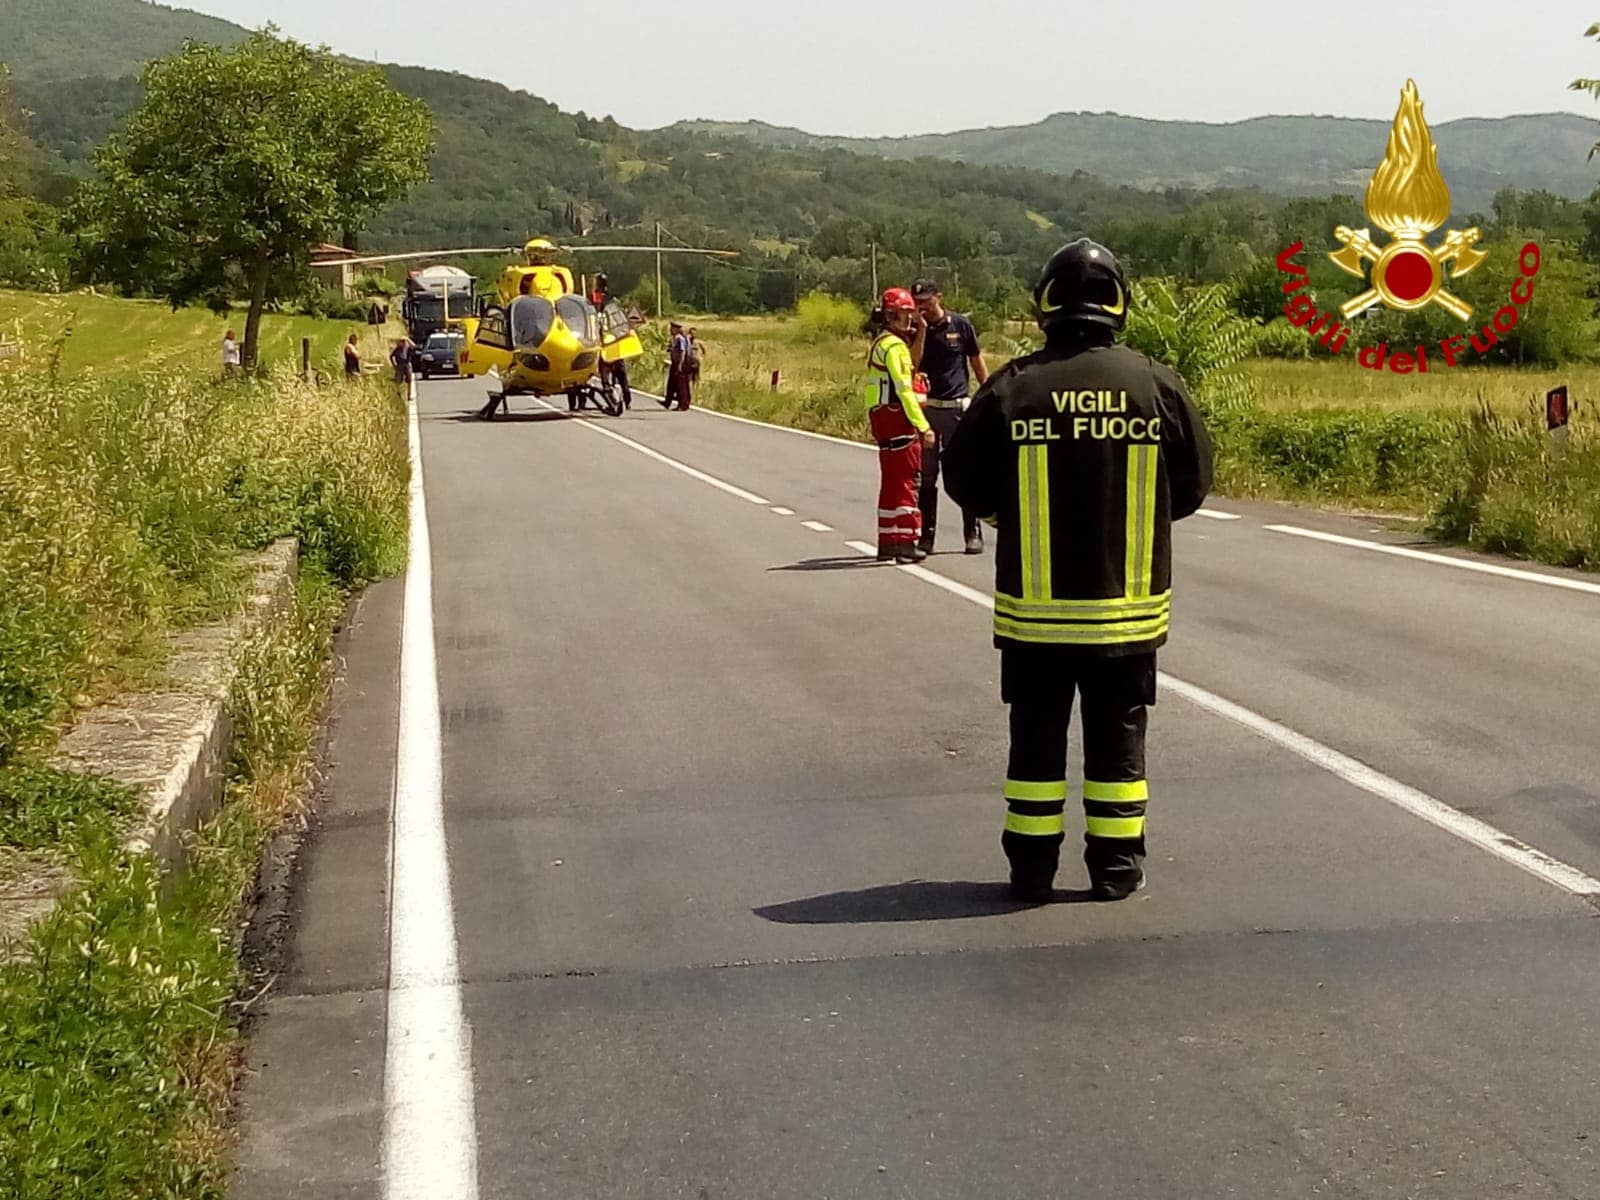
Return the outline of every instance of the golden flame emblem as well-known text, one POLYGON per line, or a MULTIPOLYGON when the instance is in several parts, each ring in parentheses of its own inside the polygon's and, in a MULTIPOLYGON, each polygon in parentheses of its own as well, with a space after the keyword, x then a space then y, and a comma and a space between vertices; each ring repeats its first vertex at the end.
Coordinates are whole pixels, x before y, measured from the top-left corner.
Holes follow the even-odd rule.
POLYGON ((1378 303, 1399 311, 1414 311, 1435 302, 1462 320, 1470 319, 1473 309, 1442 286, 1447 263, 1452 278, 1462 277, 1482 263, 1488 254, 1475 248, 1481 232, 1476 228, 1448 231, 1438 247, 1423 240, 1450 217, 1450 192, 1438 167, 1437 148, 1423 115, 1421 99, 1414 81, 1408 79, 1390 132, 1385 157, 1376 169, 1366 189, 1364 208, 1370 221, 1394 239, 1384 248, 1373 243, 1368 229, 1353 230, 1341 225, 1334 233, 1344 248, 1328 255, 1335 265, 1364 281, 1369 276, 1363 260, 1372 260, 1370 288, 1341 306, 1345 318, 1353 317, 1378 303))

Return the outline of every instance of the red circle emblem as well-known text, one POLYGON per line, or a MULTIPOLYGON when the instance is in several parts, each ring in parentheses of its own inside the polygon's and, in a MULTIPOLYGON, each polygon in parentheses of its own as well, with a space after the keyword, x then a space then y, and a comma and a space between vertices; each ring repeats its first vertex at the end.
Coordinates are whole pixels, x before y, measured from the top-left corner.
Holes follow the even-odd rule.
POLYGON ((1416 251, 1405 251, 1395 255, 1385 266, 1384 277, 1385 284, 1394 297, 1403 302, 1417 301, 1427 295, 1434 283, 1434 263, 1427 255, 1416 251))

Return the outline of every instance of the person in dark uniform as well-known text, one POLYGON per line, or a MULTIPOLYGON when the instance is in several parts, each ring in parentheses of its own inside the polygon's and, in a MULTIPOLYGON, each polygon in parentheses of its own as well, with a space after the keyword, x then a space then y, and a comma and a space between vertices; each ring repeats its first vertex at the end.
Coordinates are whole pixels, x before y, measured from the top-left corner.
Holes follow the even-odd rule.
MULTIPOLYGON (((928 394, 924 409, 937 438, 932 449, 925 451, 919 498, 922 526, 920 548, 930 555, 935 546, 939 496, 940 450, 953 434, 970 400, 974 376, 980 387, 990 376, 972 322, 966 315, 945 310, 937 283, 926 278, 915 282, 911 290, 918 307, 919 323, 912 350, 915 366, 928 380, 928 394)), ((984 549, 978 515, 963 510, 964 552, 977 555, 984 549)))
POLYGON ((1042 269, 1033 293, 1046 346, 998 371, 980 391, 944 450, 945 487, 952 500, 994 522, 997 530, 994 641, 1001 654, 1001 699, 1010 706, 1010 757, 1005 789, 1007 812, 1002 840, 1015 897, 1033 904, 1049 900, 1065 834, 1067 733, 1075 694, 1081 697, 1084 751, 1085 860, 1096 899, 1121 900, 1142 886, 1148 792, 1145 775, 1146 708, 1156 700, 1156 651, 1167 639, 1172 592, 1171 523, 1198 510, 1212 483, 1212 448, 1201 417, 1175 372, 1114 341, 1125 323, 1130 292, 1113 253, 1086 238, 1063 246, 1042 269))

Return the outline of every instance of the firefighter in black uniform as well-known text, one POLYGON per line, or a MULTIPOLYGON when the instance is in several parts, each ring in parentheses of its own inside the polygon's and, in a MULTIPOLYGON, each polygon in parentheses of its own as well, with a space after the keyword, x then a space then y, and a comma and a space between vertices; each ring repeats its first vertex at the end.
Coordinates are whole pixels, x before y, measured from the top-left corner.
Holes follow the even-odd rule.
POLYGON ((1156 701, 1156 650, 1166 641, 1171 601, 1170 523, 1196 512, 1210 488, 1213 452, 1201 418, 1175 372, 1114 341, 1125 324, 1129 295, 1125 277, 1112 252, 1086 238, 1064 246, 1044 265, 1033 296, 1046 346, 998 371, 979 392, 944 452, 945 487, 951 499, 997 526, 994 638, 1001 655, 1001 697, 1010 707, 1010 756, 1005 791, 1008 808, 1002 840, 1016 897, 1032 903, 1049 900, 1065 833, 1067 731, 1075 693, 1081 696, 1084 745, 1085 857, 1095 898, 1120 901, 1142 886, 1146 803, 1145 750, 1147 707, 1156 701))

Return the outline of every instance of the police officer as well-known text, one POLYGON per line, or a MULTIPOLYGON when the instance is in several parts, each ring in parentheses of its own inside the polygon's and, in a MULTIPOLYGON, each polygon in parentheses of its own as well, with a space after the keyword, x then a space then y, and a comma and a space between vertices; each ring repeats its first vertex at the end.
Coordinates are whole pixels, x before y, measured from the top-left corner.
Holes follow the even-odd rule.
MULTIPOLYGON (((918 500, 923 524, 919 546, 930 555, 934 550, 937 531, 940 447, 949 440, 969 404, 973 377, 980 387, 990 375, 972 322, 966 315, 945 310, 939 286, 929 278, 914 282, 911 291, 920 315, 912 348, 913 364, 928 378, 928 395, 923 407, 936 435, 935 445, 925 450, 918 500)), ((984 545, 977 515, 963 511, 964 550, 968 555, 981 553, 984 545)))
POLYGON ((1012 894, 1029 903, 1049 900, 1065 833, 1067 731, 1075 693, 1081 697, 1084 750, 1085 858, 1095 899, 1120 900, 1144 885, 1146 787, 1144 746, 1148 705, 1155 703, 1157 650, 1167 638, 1172 591, 1170 550, 1171 522, 1196 512, 1210 488, 1213 452, 1201 418, 1176 373, 1114 341, 1125 322, 1130 297, 1124 273, 1110 250, 1086 238, 1061 247, 1042 269, 1032 294, 1046 347, 1005 366, 981 389, 944 451, 945 489, 955 502, 987 517, 997 528, 994 641, 1001 654, 1001 697, 1010 707, 1010 749, 1002 846, 1010 862, 1012 894))

